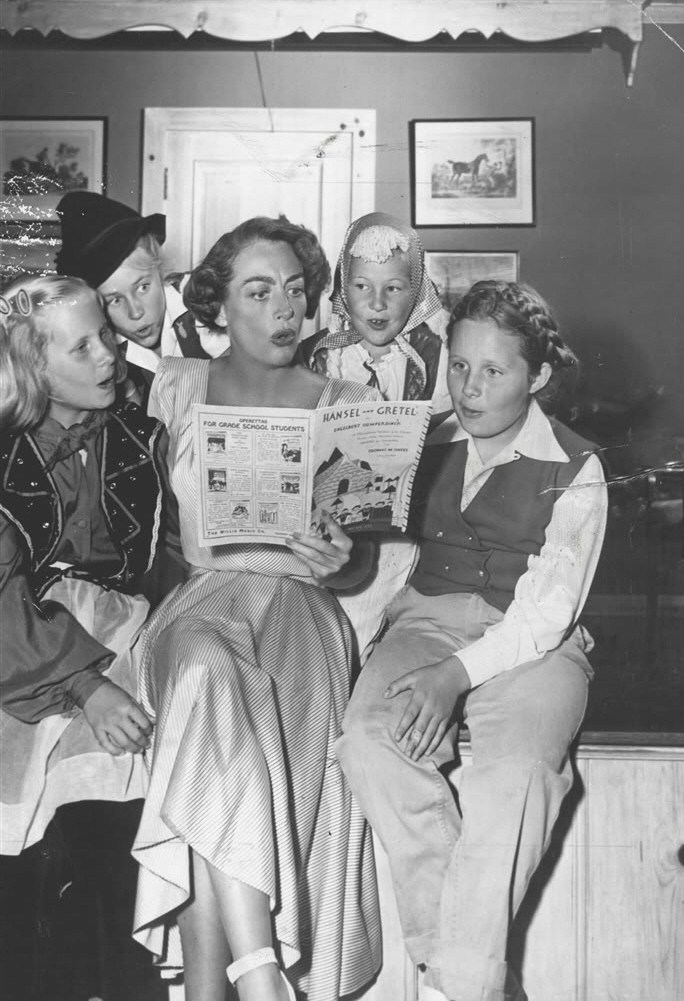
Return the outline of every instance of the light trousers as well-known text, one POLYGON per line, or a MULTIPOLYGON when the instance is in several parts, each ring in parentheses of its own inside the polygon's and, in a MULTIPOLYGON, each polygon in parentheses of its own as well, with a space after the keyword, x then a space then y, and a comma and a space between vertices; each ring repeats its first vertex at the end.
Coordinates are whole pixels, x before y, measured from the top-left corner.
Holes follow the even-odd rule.
POLYGON ((574 781, 568 751, 584 716, 590 670, 579 629, 557 649, 536 661, 517 666, 470 690, 464 700, 464 718, 470 731, 472 766, 464 769, 457 794, 446 777, 456 757, 457 724, 453 724, 433 755, 413 762, 392 736, 411 693, 384 699, 386 686, 409 671, 441 660, 479 638, 487 627, 501 620, 503 614, 474 593, 423 596, 408 585, 389 605, 390 627, 359 676, 336 747, 338 756, 355 796, 388 855, 405 942, 414 963, 427 965, 427 983, 444 992, 451 1001, 503 1001, 509 927, 548 844, 561 804, 574 781))

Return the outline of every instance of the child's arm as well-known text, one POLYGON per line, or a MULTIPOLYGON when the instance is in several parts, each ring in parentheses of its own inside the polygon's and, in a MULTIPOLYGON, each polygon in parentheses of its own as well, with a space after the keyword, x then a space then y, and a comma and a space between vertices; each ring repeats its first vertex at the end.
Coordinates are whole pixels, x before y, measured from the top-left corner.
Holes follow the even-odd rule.
POLYGON ((0 515, 0 614, 3 624, 3 654, 0 660, 0 704, 3 710, 21 720, 34 724, 46 716, 60 714, 76 706, 83 707, 86 701, 104 681, 100 673, 113 661, 114 654, 95 640, 61 604, 49 601, 38 603, 26 577, 26 550, 14 525, 0 515))
POLYGON ((501 622, 489 627, 483 636, 458 654, 474 687, 502 672, 540 658, 546 653, 557 648, 577 621, 588 595, 602 548, 608 509, 608 496, 602 467, 598 457, 592 455, 556 503, 545 533, 545 540, 538 557, 530 556, 528 568, 516 584, 514 597, 501 622))
POLYGON ((83 713, 100 745, 112 755, 117 756, 125 752, 138 753, 144 751, 149 745, 149 740, 152 730, 152 725, 142 709, 122 688, 107 679, 102 679, 103 683, 92 693, 83 706, 83 713))

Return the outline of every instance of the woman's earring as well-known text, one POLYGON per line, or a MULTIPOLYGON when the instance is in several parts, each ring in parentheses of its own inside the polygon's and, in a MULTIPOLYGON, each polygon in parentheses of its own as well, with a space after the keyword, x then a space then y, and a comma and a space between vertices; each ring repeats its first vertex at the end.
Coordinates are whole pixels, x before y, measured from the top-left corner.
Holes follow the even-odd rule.
POLYGON ((4 296, 0 295, 0 315, 6 316, 10 315, 12 309, 11 305, 8 301, 4 296))

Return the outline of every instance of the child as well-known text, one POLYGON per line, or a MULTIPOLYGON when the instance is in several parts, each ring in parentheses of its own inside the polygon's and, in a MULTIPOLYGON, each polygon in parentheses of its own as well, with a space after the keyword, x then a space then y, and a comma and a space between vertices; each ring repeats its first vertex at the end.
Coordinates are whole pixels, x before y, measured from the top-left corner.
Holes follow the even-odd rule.
POLYGON ((447 388, 443 334, 446 318, 435 287, 427 274, 422 246, 416 232, 397 218, 381 213, 371 213, 354 221, 346 233, 336 268, 332 297, 332 315, 329 326, 302 343, 302 352, 309 366, 324 374, 372 385, 380 390, 386 400, 433 400, 435 414, 451 409, 447 388))
POLYGON ((539 402, 550 400, 562 374, 577 367, 573 353, 563 344, 549 307, 532 288, 514 283, 486 281, 475 284, 451 314, 448 382, 459 427, 450 442, 427 449, 422 462, 425 487, 415 523, 421 554, 409 583, 388 607, 389 629, 359 677, 336 750, 359 802, 388 853, 406 944, 415 963, 426 965, 426 996, 457 1001, 501 1001, 507 997, 505 956, 510 924, 549 841, 561 802, 573 783, 568 751, 582 721, 591 671, 585 653, 593 644, 577 622, 595 571, 605 527, 607 497, 601 467, 593 446, 542 412, 539 402), (457 804, 445 775, 455 756, 457 704, 470 731, 472 767, 464 769, 457 804))
POLYGON ((56 258, 56 267, 59 274, 80 277, 103 295, 109 320, 124 346, 130 383, 128 395, 138 403, 146 404, 150 385, 162 355, 213 358, 227 349, 227 338, 195 325, 183 303, 182 292, 188 276, 176 275, 164 282, 161 276, 161 246, 165 238, 165 217, 157 213, 145 217, 119 202, 91 192, 68 192, 56 206, 61 222, 62 246, 56 258))
MULTIPOLYGON (((425 267, 424 253, 417 233, 397 218, 383 213, 371 213, 353 222, 347 231, 336 268, 332 301, 332 316, 329 327, 303 342, 302 353, 309 366, 330 377, 342 378, 374 386, 389 400, 432 400, 434 416, 452 411, 446 383, 446 353, 443 335, 447 317, 425 267)), ((380 545, 376 575, 359 594, 345 595, 340 600, 354 627, 361 661, 365 660, 382 625, 385 606, 407 579, 416 549, 408 540, 385 537, 380 545)))
POLYGON ((15 856, 41 839, 56 810, 83 800, 129 801, 142 798, 147 787, 142 755, 151 735, 151 722, 136 699, 137 686, 131 646, 148 613, 147 601, 135 593, 135 580, 150 566, 159 529, 161 492, 155 454, 159 424, 130 404, 112 410, 117 383, 126 374, 95 292, 79 279, 51 276, 17 281, 0 300, 0 383, 1 387, 0 602, 3 625, 0 731, 2 765, 1 854, 15 856))

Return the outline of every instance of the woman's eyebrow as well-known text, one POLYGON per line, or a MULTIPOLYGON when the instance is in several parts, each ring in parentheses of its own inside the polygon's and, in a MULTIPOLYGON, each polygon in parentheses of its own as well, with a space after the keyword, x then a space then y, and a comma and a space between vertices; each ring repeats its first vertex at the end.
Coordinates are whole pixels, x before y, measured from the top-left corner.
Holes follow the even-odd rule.
MULTIPOLYGON (((255 275, 244 279, 242 283, 243 286, 252 282, 262 282, 271 285, 276 285, 276 280, 271 276, 255 275)), ((285 279, 285 285, 296 280, 305 278, 303 272, 299 272, 285 279)))

